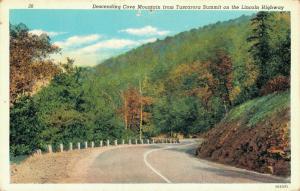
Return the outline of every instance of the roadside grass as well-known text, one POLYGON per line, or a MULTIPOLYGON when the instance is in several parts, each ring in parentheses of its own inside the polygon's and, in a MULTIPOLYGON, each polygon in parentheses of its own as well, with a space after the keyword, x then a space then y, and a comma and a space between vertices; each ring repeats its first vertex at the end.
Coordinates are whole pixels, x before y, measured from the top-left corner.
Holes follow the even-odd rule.
POLYGON ((269 94, 269 95, 261 97, 251 100, 232 109, 224 120, 224 122, 229 122, 241 119, 244 119, 245 121, 246 126, 250 127, 254 126, 258 123, 263 121, 270 117, 276 113, 290 107, 290 91, 285 91, 285 92, 269 94))

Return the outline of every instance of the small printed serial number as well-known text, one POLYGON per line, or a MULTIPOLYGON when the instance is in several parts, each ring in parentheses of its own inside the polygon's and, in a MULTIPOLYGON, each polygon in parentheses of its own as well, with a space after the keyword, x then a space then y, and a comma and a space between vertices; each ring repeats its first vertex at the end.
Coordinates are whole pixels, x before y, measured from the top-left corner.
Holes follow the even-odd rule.
POLYGON ((281 188, 279 189, 288 188, 288 185, 275 185, 275 188, 281 188))

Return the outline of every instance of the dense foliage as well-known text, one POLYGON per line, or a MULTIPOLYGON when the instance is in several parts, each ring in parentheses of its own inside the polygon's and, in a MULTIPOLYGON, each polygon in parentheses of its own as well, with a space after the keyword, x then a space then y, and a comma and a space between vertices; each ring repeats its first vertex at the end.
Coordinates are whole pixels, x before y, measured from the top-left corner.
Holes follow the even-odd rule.
POLYGON ((290 61, 290 18, 288 13, 269 13, 261 12, 252 17, 243 16, 237 19, 210 25, 178 34, 174 36, 143 45, 124 54, 107 60, 93 68, 80 68, 72 67, 72 60, 66 65, 61 65, 62 69, 57 73, 48 86, 42 89, 32 97, 22 97, 11 107, 11 148, 28 145, 29 149, 10 149, 13 154, 27 153, 38 147, 42 147, 49 143, 54 144, 83 141, 120 138, 147 137, 162 134, 174 136, 178 133, 189 135, 203 132, 212 127, 226 115, 232 107, 260 95, 289 89, 290 61), (34 138, 23 141, 15 138, 25 136, 22 132, 24 128, 30 129, 30 136, 34 138), (260 52, 265 51, 266 55, 260 52))
POLYGON ((56 65, 48 58, 50 54, 59 52, 59 48, 55 46, 50 43, 50 38, 46 35, 40 35, 40 36, 29 33, 29 29, 23 24, 15 25, 10 25, 10 88, 10 102, 13 104, 20 95, 28 94, 33 91, 34 87, 38 81, 48 80, 52 78, 55 74, 59 73, 59 67, 56 65))

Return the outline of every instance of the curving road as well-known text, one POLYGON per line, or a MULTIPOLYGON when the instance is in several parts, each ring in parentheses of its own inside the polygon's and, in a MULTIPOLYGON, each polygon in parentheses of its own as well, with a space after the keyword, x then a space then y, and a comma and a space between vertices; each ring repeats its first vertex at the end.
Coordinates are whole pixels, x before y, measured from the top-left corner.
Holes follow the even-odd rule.
POLYGON ((95 158, 94 160, 83 169, 81 169, 82 175, 77 174, 80 178, 75 182, 96 183, 256 183, 260 182, 269 183, 280 183, 289 182, 288 179, 262 174, 250 171, 211 162, 197 158, 193 155, 198 144, 193 140, 185 140, 178 144, 165 144, 147 145, 123 147, 117 147, 99 154, 95 158))

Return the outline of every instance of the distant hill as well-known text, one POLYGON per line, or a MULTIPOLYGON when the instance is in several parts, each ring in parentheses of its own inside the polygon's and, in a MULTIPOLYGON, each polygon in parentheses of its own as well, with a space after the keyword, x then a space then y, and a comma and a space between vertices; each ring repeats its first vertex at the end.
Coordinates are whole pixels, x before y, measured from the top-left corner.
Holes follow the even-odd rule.
POLYGON ((237 83, 244 83, 249 73, 245 71, 245 64, 249 62, 249 58, 250 56, 248 52, 249 46, 245 39, 250 35, 250 16, 242 16, 238 18, 224 22, 220 22, 188 31, 182 32, 174 36, 163 39, 152 43, 145 44, 139 47, 129 51, 123 54, 106 60, 95 67, 97 76, 101 78, 105 78, 105 82, 111 82, 117 85, 121 88, 127 86, 128 84, 137 85, 140 78, 149 75, 156 75, 152 77, 157 79, 166 77, 166 73, 177 65, 185 63, 191 63, 197 60, 201 60, 205 61, 214 57, 217 49, 221 49, 226 51, 232 59, 234 66, 236 67, 235 76, 237 83))

